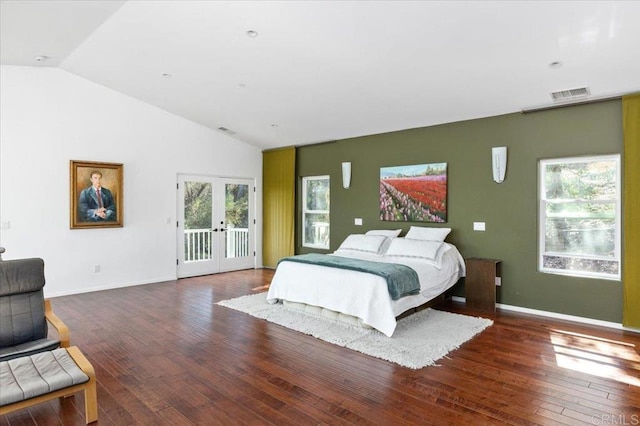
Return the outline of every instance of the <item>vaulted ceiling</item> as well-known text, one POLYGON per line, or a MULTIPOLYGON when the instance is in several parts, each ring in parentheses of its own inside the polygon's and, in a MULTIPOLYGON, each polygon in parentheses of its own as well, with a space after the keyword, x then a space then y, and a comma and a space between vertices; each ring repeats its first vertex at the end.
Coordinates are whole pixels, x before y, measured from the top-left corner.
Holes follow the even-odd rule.
POLYGON ((55 1, 1 0, 0 56, 1 64, 59 68, 261 148, 308 144, 515 112, 527 108, 554 104, 550 92, 588 87, 588 99, 640 91, 640 2, 624 1, 256 1, 133 1, 55 1))

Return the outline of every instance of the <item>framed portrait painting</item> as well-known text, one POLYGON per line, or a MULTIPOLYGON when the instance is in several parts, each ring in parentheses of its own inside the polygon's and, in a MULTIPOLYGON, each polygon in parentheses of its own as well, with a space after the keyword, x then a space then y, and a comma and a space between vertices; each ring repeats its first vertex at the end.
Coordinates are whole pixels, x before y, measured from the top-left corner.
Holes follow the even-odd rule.
POLYGON ((424 222, 443 223, 447 222, 447 163, 432 163, 426 164, 386 167, 380 168, 380 220, 385 221, 424 222))
POLYGON ((79 229, 115 227, 123 227, 123 163, 111 163, 70 160, 70 229, 79 229))

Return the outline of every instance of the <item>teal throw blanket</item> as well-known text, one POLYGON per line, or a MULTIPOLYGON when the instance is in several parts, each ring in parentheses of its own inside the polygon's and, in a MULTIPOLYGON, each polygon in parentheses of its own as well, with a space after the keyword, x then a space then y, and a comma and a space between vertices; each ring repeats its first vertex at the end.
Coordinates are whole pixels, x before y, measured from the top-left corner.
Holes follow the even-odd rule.
POLYGON ((370 261, 315 253, 284 257, 279 263, 286 261, 318 265, 358 271, 377 275, 386 279, 388 290, 390 295, 393 300, 397 300, 402 297, 419 293, 420 287, 418 276, 415 270, 405 265, 370 261))

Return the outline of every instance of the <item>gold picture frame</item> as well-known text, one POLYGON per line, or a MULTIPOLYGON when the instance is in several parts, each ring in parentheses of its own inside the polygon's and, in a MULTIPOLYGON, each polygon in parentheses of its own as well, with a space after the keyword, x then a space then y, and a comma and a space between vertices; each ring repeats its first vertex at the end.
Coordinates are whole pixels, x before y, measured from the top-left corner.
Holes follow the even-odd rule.
POLYGON ((123 163, 112 163, 70 160, 70 229, 106 228, 113 227, 123 227, 123 209, 124 205, 123 192, 123 163))

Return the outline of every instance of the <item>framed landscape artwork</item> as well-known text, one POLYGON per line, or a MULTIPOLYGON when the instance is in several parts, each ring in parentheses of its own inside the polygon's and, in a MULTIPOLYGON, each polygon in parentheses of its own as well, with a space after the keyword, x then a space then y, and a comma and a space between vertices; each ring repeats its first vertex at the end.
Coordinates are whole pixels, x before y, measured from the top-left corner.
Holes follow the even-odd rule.
POLYGON ((380 168, 380 220, 387 221, 426 222, 443 223, 447 221, 447 163, 433 163, 427 164, 386 167, 380 168))
POLYGON ((115 227, 123 227, 123 164, 70 160, 70 229, 79 229, 115 227))

